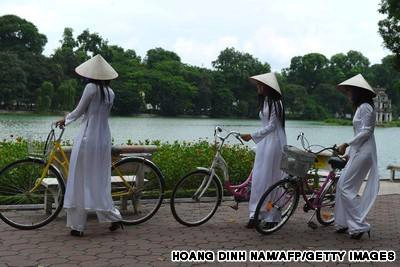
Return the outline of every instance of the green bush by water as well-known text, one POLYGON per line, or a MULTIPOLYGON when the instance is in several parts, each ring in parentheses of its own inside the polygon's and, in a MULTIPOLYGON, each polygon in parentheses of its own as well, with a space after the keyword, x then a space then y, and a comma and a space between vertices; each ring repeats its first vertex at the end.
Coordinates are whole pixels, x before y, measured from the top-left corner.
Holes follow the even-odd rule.
MULTIPOLYGON (((157 151, 153 154, 152 161, 159 167, 165 178, 166 184, 166 190, 170 191, 179 179, 186 174, 197 167, 209 167, 213 159, 216 150, 214 145, 202 140, 194 142, 179 142, 177 141, 172 143, 147 140, 138 144, 156 145, 158 147, 157 151)), ((240 145, 228 145, 223 148, 222 154, 228 164, 232 183, 238 183, 246 179, 251 170, 254 159, 254 154, 247 147, 240 145)), ((13 161, 27 157, 27 141, 20 138, 0 141, 0 169, 13 161)), ((132 143, 128 140, 128 144, 132 143)))

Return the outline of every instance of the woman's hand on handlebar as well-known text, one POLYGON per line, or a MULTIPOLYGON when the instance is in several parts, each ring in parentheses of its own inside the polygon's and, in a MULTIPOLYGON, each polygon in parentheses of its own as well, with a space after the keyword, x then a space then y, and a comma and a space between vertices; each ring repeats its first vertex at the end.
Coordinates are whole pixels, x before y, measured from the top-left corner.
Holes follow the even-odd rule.
POLYGON ((55 122, 56 127, 60 127, 58 128, 63 129, 65 126, 65 118, 62 119, 55 122))
POLYGON ((240 137, 241 139, 247 142, 251 140, 252 140, 252 138, 250 134, 241 134, 240 137))
POLYGON ((346 151, 346 149, 349 145, 346 143, 344 143, 340 145, 337 147, 338 154, 340 155, 344 155, 346 151))

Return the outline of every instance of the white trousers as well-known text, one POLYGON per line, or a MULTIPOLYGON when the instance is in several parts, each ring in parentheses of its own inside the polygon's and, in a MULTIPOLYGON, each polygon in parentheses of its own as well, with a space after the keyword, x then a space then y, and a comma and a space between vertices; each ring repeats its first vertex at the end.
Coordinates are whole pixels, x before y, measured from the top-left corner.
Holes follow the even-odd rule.
POLYGON ((339 179, 336 190, 335 217, 335 224, 337 229, 347 227, 349 234, 353 234, 370 230, 370 225, 365 220, 361 220, 363 212, 361 202, 361 198, 358 194, 363 181, 367 177, 369 170, 368 166, 372 166, 372 160, 370 156, 358 154, 352 161, 350 167, 348 165, 339 179))
MULTIPOLYGON (((67 227, 69 227, 74 230, 80 231, 84 231, 86 227, 87 219, 87 213, 88 211, 84 209, 72 208, 68 208, 70 209, 66 209, 67 215, 67 227)), ((119 211, 119 210, 114 207, 111 211, 96 211, 97 216, 98 220, 100 223, 121 221, 122 219, 121 215, 119 211)))

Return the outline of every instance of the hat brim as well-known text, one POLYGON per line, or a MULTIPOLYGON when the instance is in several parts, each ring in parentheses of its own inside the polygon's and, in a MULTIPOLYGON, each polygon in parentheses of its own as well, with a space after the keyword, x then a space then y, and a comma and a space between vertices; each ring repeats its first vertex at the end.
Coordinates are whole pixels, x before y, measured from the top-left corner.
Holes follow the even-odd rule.
POLYGON ((84 62, 77 67, 75 68, 75 72, 79 75, 86 78, 97 80, 112 80, 118 77, 118 74, 108 62, 99 54, 97 54, 97 55, 84 62))
POLYGON ((282 95, 282 93, 271 86, 260 80, 256 79, 252 77, 250 77, 248 78, 251 83, 257 86, 258 85, 266 86, 267 87, 271 89, 272 90, 273 90, 281 95, 282 95))
POLYGON ((360 89, 369 94, 373 97, 376 97, 376 93, 368 89, 361 87, 353 85, 338 85, 337 84, 336 89, 339 91, 344 94, 347 94, 346 89, 347 88, 351 89, 352 88, 360 89))

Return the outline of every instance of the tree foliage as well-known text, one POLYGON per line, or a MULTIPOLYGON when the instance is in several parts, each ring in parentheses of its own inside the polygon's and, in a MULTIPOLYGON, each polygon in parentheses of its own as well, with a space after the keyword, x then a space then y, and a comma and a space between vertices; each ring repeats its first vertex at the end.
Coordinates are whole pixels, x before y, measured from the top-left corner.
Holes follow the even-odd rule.
POLYGON ((38 30, 34 24, 14 15, 5 15, 0 17, 0 47, 1 51, 13 51, 18 53, 22 53, 29 52, 35 54, 41 54, 47 41, 46 35, 38 33, 38 30))
MULTIPOLYGON (((76 35, 72 28, 66 27, 61 36, 59 45, 51 56, 44 56, 42 52, 47 39, 32 23, 13 15, 0 16, 0 108, 11 110, 34 110, 42 112, 67 111, 73 109, 82 94, 84 81, 74 72, 77 66, 96 54, 101 54, 119 73, 118 79, 112 81, 111 85, 116 95, 112 113, 120 115, 128 115, 140 113, 151 113, 169 116, 186 115, 257 117, 257 102, 256 89, 249 81, 248 77, 271 71, 270 65, 247 53, 231 48, 223 49, 212 63, 213 69, 191 66, 182 62, 180 57, 175 52, 166 50, 160 47, 148 50, 143 59, 132 49, 127 49, 111 44, 100 35, 87 29, 76 35)), ((381 63, 371 66, 367 57, 355 50, 336 54, 329 58, 319 53, 311 53, 293 57, 288 67, 276 74, 283 93, 288 118, 305 119, 322 119, 353 112, 347 99, 334 88, 338 83, 358 73, 363 74, 372 85, 386 88, 397 116, 400 105, 400 75, 397 69, 396 48, 394 54, 383 58, 381 63)), ((394 33, 392 24, 400 14, 394 0, 382 0, 381 11, 388 15, 391 22, 387 28, 387 36, 394 33)), ((390 37, 393 44, 398 45, 396 34, 390 37)))
POLYGON ((378 22, 379 32, 383 39, 385 47, 392 51, 396 56, 396 64, 399 69, 400 67, 400 0, 381 0, 380 7, 378 11, 382 14, 386 16, 386 17, 378 22))

